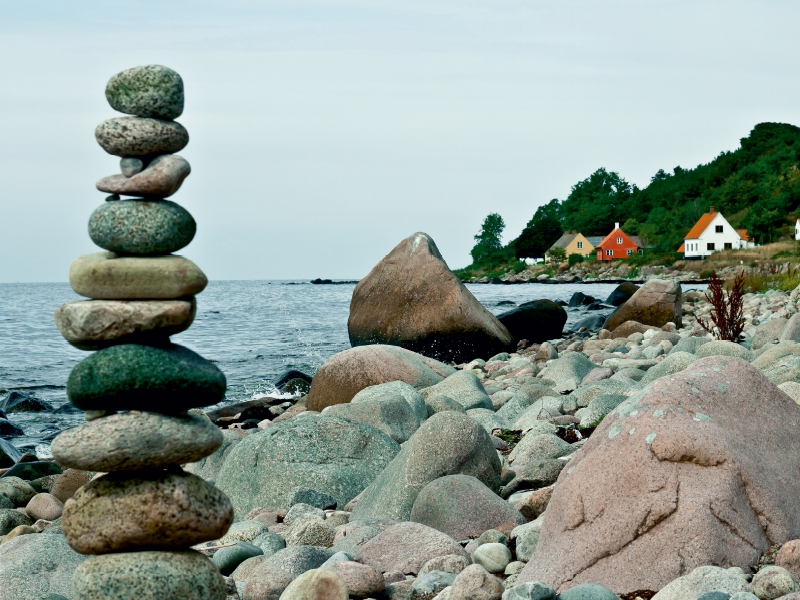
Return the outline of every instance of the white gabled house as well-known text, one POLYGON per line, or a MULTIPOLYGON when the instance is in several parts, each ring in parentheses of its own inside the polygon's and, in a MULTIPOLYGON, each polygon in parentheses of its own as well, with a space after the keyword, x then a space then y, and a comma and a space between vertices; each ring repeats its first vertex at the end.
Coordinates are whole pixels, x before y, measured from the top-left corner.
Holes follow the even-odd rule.
POLYGON ((735 230, 721 214, 715 211, 714 207, 710 207, 710 211, 702 215, 686 236, 678 252, 684 253, 684 258, 701 260, 718 251, 733 250, 756 247, 755 242, 748 235, 746 229, 735 230))
POLYGON ((795 226, 795 240, 800 240, 800 219, 797 219, 795 226))

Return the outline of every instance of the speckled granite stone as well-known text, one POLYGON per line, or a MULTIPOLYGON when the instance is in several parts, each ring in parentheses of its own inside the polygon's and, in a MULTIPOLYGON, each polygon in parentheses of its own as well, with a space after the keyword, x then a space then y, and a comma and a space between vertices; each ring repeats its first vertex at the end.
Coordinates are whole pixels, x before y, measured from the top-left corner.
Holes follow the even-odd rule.
POLYGON ((107 153, 121 157, 138 156, 144 156, 156 154, 172 154, 178 152, 188 144, 189 134, 183 126, 176 122, 148 118, 132 117, 119 117, 104 121, 96 127, 95 134, 96 140, 107 153))
POLYGON ((125 70, 111 77, 106 87, 106 97, 111 107, 120 112, 139 116, 170 120, 182 115, 184 104, 184 89, 182 79, 178 73, 162 65, 146 65, 125 70))
POLYGON ((215 365, 188 349, 171 343, 162 347, 129 344, 110 347, 99 351, 85 359, 74 367, 68 379, 67 392, 71 403, 82 410, 131 410, 176 411, 216 404, 224 397, 226 386, 225 376, 215 365))
POLYGON ((90 237, 94 243, 102 248, 116 253, 141 255, 164 254, 177 251, 186 246, 192 241, 196 231, 196 224, 190 213, 177 204, 167 200, 146 201, 138 200, 123 200, 121 201, 107 202, 96 209, 91 215, 88 228, 90 237))

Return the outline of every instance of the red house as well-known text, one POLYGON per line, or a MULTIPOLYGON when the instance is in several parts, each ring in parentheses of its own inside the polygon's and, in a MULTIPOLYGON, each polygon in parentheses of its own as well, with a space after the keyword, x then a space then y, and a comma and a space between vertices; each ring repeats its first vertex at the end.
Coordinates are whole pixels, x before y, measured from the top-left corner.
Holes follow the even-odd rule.
POLYGON ((640 250, 640 246, 619 227, 619 223, 615 223, 615 227, 613 231, 606 236, 598 246, 596 246, 597 260, 602 261, 607 261, 623 259, 627 258, 640 250))

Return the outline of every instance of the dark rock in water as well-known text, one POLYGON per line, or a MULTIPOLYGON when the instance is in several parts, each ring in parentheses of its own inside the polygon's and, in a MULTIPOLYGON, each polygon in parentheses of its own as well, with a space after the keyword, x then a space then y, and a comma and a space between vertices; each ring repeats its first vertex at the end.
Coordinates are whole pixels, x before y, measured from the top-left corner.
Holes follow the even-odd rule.
POLYGON ((81 362, 71 371, 67 385, 67 394, 73 404, 83 410, 148 410, 160 412, 178 411, 215 404, 225 397, 226 381, 224 374, 212 363, 186 348, 173 344, 157 347, 129 344, 102 349, 81 362))
POLYGON ((502 284, 505 282, 501 279, 496 277, 490 279, 489 283, 492 284, 499 285, 497 284, 502 284))
POLYGON ((297 395, 306 395, 310 390, 310 384, 306 379, 296 378, 289 381, 278 389, 283 394, 289 393, 297 395))
POLYGON ((582 306, 589 305, 595 302, 595 298, 584 294, 581 292, 575 292, 567 305, 572 308, 582 306))
POLYGON ((66 403, 54 410, 54 414, 66 414, 82 412, 82 411, 74 406, 70 403, 66 403))
POLYGON ((35 412, 50 411, 54 408, 48 403, 38 399, 29 393, 17 391, 11 391, 0 404, 0 408, 7 414, 22 412, 35 412))
POLYGON ((215 423, 221 418, 229 418, 241 415, 239 421, 249 418, 268 419, 272 419, 274 415, 269 410, 270 407, 281 404, 287 400, 265 397, 228 405, 215 409, 206 412, 207 416, 215 423))
POLYGON ((13 466, 17 462, 18 462, 22 455, 12 444, 0 438, 0 468, 8 468, 13 466))
POLYGON ((384 344, 399 346, 439 360, 461 362, 481 357, 488 358, 511 347, 514 340, 506 329, 469 291, 448 268, 433 240, 425 233, 416 233, 398 244, 354 289, 348 322, 348 331, 351 344, 357 346, 384 344))
POLYGON ((311 281, 312 284, 320 285, 321 284, 333 284, 332 280, 328 279, 322 279, 318 278, 316 279, 311 281))
POLYGON ((566 310, 550 300, 543 299, 524 303, 513 310, 502 314, 498 318, 517 340, 526 339, 533 343, 541 343, 545 341, 562 337, 563 328, 567 318, 566 310))
POLYGON ((614 291, 610 294, 606 300, 606 303, 615 306, 620 306, 630 298, 639 288, 637 285, 629 282, 623 282, 617 286, 614 291))
POLYGON ((138 116, 169 120, 175 119, 182 114, 184 106, 184 88, 182 79, 176 71, 160 65, 145 65, 121 71, 109 79, 104 93, 111 107, 120 112, 138 116))
POLYGON ((57 475, 62 473, 63 471, 59 466, 52 462, 41 461, 35 462, 26 462, 17 464, 10 469, 5 474, 0 476, 0 478, 7 477, 17 477, 24 480, 29 481, 50 475, 57 475))
POLYGON ((0 411, 0 419, 6 419, 7 417, 5 413, 1 410, 0 411))
POLYGON ((33 453, 29 452, 25 452, 19 459, 16 463, 23 463, 40 462, 37 456, 33 453))
POLYGON ((592 311, 601 310, 606 309, 604 308, 609 308, 608 306, 598 301, 595 301, 586 306, 586 310, 592 311))
POLYGON ((294 379, 302 379, 309 383, 313 382, 312 381, 312 377, 298 370, 291 369, 287 371, 280 376, 274 383, 275 387, 279 389, 284 385, 290 381, 294 379))
POLYGON ((9 438, 16 437, 24 435, 24 431, 19 427, 12 422, 6 419, 0 419, 0 438, 9 438))
POLYGON ((92 213, 89 222, 89 235, 93 242, 100 247, 116 253, 139 255, 165 254, 177 251, 186 246, 191 242, 196 232, 196 223, 191 214, 179 205, 168 200, 122 200, 103 204, 92 213))
POLYGON ((557 300, 553 301, 558 305, 564 307, 568 306, 568 303, 562 300, 557 300))
POLYGON ((592 331, 599 331, 603 326, 606 320, 605 315, 592 315, 580 320, 570 327, 570 331, 577 331, 583 328, 592 331))
POLYGON ((498 302, 494 305, 499 306, 516 306, 516 303, 512 301, 508 300, 503 300, 498 302))

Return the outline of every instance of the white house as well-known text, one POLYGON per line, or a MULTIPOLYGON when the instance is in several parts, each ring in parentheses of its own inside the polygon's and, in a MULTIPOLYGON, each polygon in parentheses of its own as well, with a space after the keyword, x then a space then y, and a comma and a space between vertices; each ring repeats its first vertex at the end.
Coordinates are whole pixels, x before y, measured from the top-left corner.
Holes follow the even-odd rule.
POLYGON ((796 222, 795 229, 795 240, 800 240, 800 220, 799 218, 796 222))
MULTIPOLYGON (((716 251, 733 250, 756 247, 755 242, 748 235, 746 230, 735 230, 721 214, 715 211, 714 207, 710 207, 710 212, 703 214, 684 239, 684 243, 677 251, 683 253, 685 259, 703 259, 716 251)), ((800 220, 797 225, 800 227, 800 220)))

